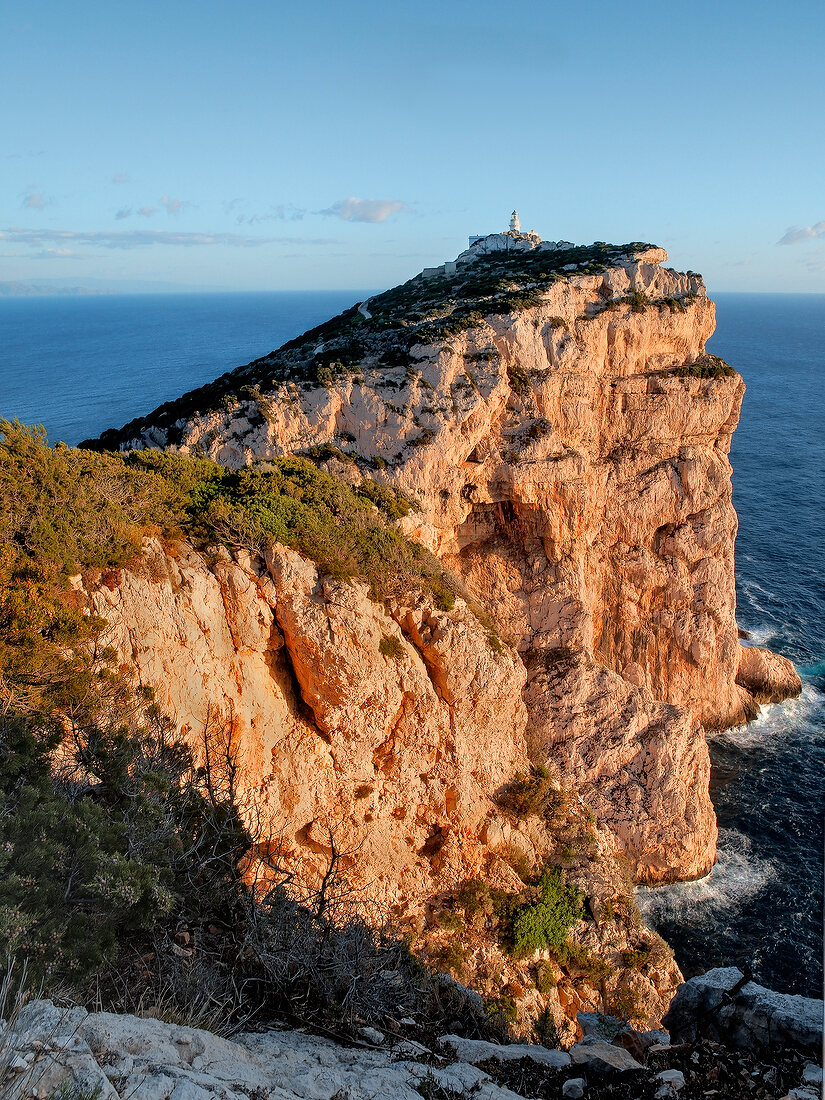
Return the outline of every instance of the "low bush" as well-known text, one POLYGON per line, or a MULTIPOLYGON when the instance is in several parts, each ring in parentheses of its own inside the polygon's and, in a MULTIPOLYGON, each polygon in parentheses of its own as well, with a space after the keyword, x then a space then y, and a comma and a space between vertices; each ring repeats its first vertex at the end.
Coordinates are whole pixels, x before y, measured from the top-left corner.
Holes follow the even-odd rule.
POLYGON ((518 772, 512 782, 501 795, 499 800, 502 807, 518 818, 524 818, 534 814, 546 816, 564 804, 565 796, 550 771, 542 765, 533 765, 527 773, 518 772))
POLYGON ((384 635, 379 643, 379 652, 384 656, 397 660, 402 660, 405 655, 405 649, 401 640, 394 636, 384 635))
POLYGON ((438 924, 445 930, 453 932, 461 932, 464 928, 464 922, 459 914, 453 910, 443 910, 437 917, 438 924))
POLYGON ((551 963, 546 960, 540 960, 536 967, 536 975, 535 982, 537 990, 544 996, 548 996, 556 987, 557 983, 551 963))
POLYGON ((530 389, 530 372, 526 369, 517 364, 511 364, 507 366, 507 374, 511 389, 520 396, 526 395, 530 389))
POLYGON ((718 356, 707 353, 697 359, 694 363, 676 367, 670 373, 680 377, 714 378, 731 377, 737 373, 735 369, 718 356))
POLYGON ((489 885, 484 880, 478 879, 467 880, 456 894, 456 900, 463 909, 467 920, 474 922, 476 918, 488 916, 493 913, 493 904, 489 885))
POLYGON ((542 873, 537 886, 538 897, 535 902, 521 906, 513 913, 512 936, 514 955, 522 957, 547 948, 562 948, 566 942, 569 930, 583 916, 583 897, 574 887, 565 885, 560 868, 547 868, 542 873))
POLYGON ((640 945, 639 947, 626 950, 622 952, 622 965, 627 969, 639 971, 643 970, 648 963, 650 956, 650 945, 640 945))

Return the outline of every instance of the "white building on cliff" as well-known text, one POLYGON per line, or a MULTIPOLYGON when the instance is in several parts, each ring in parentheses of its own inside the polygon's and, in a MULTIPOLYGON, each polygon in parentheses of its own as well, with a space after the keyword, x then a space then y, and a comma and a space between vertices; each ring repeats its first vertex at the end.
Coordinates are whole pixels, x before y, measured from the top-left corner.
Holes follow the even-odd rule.
POLYGON ((468 250, 475 250, 475 255, 496 251, 529 250, 536 247, 542 243, 539 235, 532 231, 522 232, 518 212, 514 209, 510 218, 509 228, 505 232, 476 236, 470 236, 468 250))
POLYGON ((510 219, 509 228, 502 232, 483 235, 470 236, 468 248, 459 255, 455 261, 448 262, 438 267, 425 268, 421 274, 426 278, 454 274, 458 265, 471 263, 482 255, 498 252, 521 252, 539 249, 551 250, 572 247, 571 241, 544 242, 538 234, 532 231, 522 231, 518 211, 513 210, 510 219))

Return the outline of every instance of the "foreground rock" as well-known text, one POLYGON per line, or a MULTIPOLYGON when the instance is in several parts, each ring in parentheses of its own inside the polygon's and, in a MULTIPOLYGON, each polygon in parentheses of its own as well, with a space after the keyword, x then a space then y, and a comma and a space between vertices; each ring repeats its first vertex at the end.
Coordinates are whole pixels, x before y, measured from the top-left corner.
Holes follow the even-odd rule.
POLYGON ((11 1026, 0 1031, 3 1056, 0 1066, 0 1089, 5 1099, 94 1096, 99 1100, 308 1100, 418 1100, 419 1096, 484 1100, 582 1100, 667 1100, 673 1098, 723 1097, 727 1100, 817 1100, 821 1086, 821 1068, 787 1048, 767 1059, 705 1039, 669 1046, 607 1017, 581 1019, 583 1026, 600 1034, 614 1034, 613 1041, 588 1035, 570 1053, 524 1044, 503 1045, 446 1034, 431 1050, 419 1043, 370 1030, 368 1047, 343 1044, 296 1030, 265 1030, 243 1033, 227 1039, 199 1029, 150 1019, 56 1008, 50 1001, 34 1001, 25 1006, 11 1026), (632 1057, 623 1043, 635 1043, 640 1059, 632 1057))
POLYGON ((702 1035, 743 1049, 754 1050, 791 1047, 816 1055, 821 1052, 823 1039, 823 1001, 794 995, 781 994, 747 980, 738 968, 718 968, 692 979, 680 986, 663 1021, 675 1042, 692 1041, 702 1035))
POLYGON ((421 1083, 459 1095, 471 1094, 480 1100, 520 1100, 519 1095, 494 1083, 488 1074, 465 1062, 429 1065, 400 1051, 363 1049, 338 1045, 325 1039, 295 1031, 269 1031, 241 1034, 229 1040, 201 1030, 148 1019, 104 1013, 87 1014, 83 1009, 60 1010, 48 1001, 34 1001, 23 1009, 9 1034, 4 1035, 4 1049, 10 1050, 9 1066, 0 1085, 7 1100, 25 1096, 45 1098, 59 1094, 95 1096, 100 1100, 225 1100, 377 1100, 391 1096, 403 1100, 421 1100, 421 1083))

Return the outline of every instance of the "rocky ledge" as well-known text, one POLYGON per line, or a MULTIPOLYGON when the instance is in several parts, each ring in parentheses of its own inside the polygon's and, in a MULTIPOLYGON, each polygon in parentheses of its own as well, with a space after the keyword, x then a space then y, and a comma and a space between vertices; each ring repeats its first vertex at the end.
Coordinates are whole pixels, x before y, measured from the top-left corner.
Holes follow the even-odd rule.
POLYGON ((818 1100, 823 1070, 805 1054, 816 1056, 822 1040, 822 1003, 784 997, 746 983, 739 971, 714 971, 682 986, 674 1004, 681 1028, 673 1044, 666 1031, 638 1032, 615 1018, 598 1013, 579 1013, 581 1040, 566 1051, 525 1044, 502 1045, 456 1034, 424 1037, 411 1020, 394 1021, 390 1032, 364 1026, 344 1043, 296 1030, 252 1030, 225 1038, 200 1029, 150 1018, 62 1009, 44 1000, 28 1002, 0 1032, 0 1087, 4 1098, 71 1096, 115 1100, 377 1100, 392 1096, 401 1100, 474 1098, 478 1100, 524 1100, 535 1097, 569 1100, 697 1100, 706 1097, 758 1100, 818 1100), (733 1032, 733 1043, 706 1036, 710 1015, 727 1028, 735 1018, 746 1027, 733 1032))

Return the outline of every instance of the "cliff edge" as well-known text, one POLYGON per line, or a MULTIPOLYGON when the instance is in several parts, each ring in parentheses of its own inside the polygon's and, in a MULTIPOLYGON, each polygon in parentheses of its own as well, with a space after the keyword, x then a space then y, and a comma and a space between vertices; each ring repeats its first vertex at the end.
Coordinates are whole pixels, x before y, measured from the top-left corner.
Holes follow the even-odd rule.
POLYGON ((402 521, 405 530, 431 548, 493 612, 504 635, 517 647, 527 670, 528 747, 532 760, 558 766, 618 836, 641 882, 704 875, 714 861, 716 831, 708 790, 709 762, 702 729, 737 724, 755 715, 758 703, 799 692, 799 679, 786 659, 740 645, 735 618, 734 545, 736 530, 728 454, 745 387, 739 374, 704 351, 716 319, 701 276, 667 269, 665 250, 640 245, 484 253, 450 273, 420 277, 361 304, 277 351, 103 439, 123 447, 164 446, 239 466, 276 455, 309 454, 339 476, 358 480, 364 470, 415 498, 419 510, 402 521))

